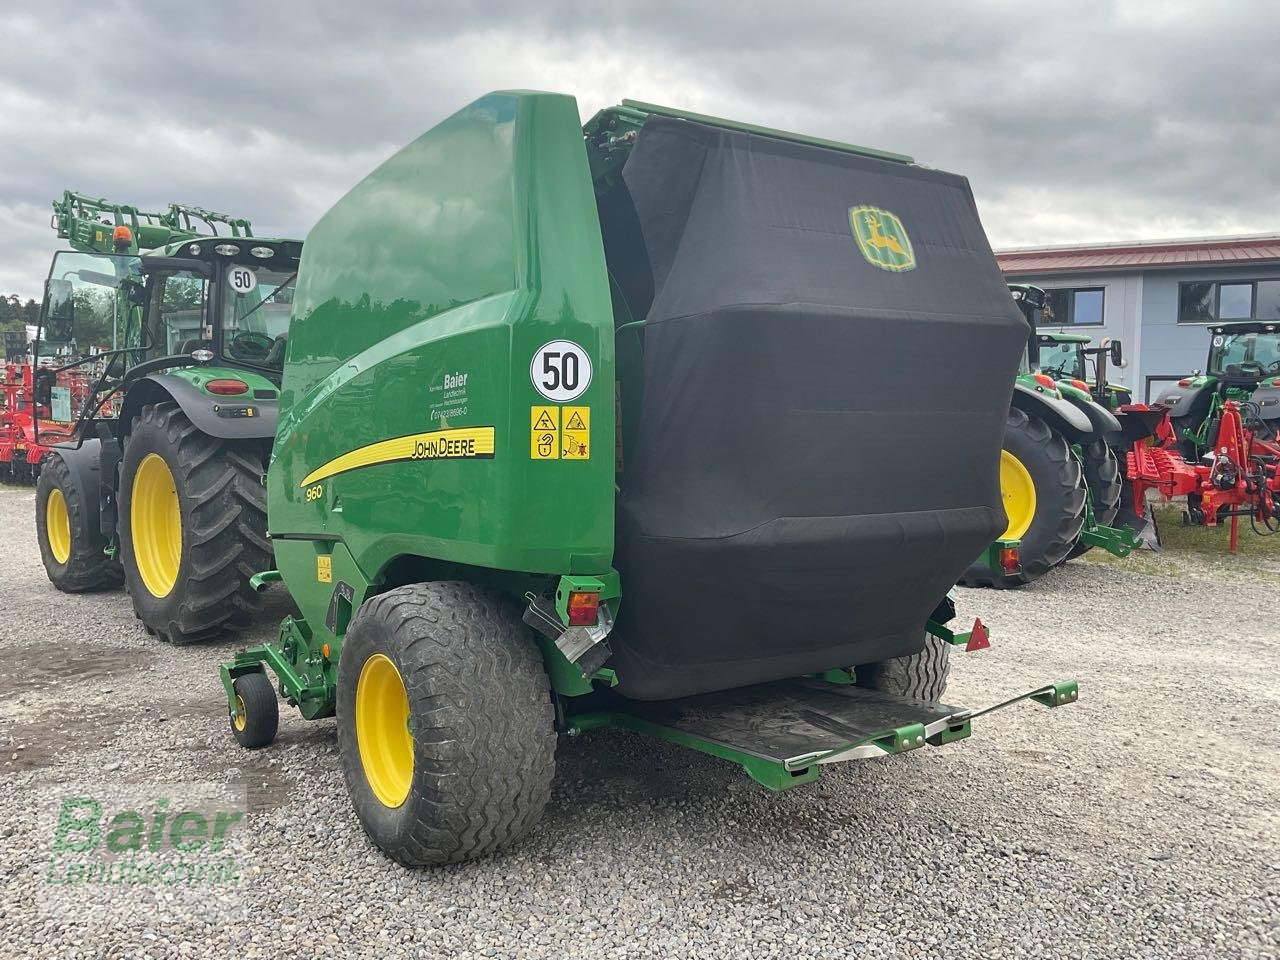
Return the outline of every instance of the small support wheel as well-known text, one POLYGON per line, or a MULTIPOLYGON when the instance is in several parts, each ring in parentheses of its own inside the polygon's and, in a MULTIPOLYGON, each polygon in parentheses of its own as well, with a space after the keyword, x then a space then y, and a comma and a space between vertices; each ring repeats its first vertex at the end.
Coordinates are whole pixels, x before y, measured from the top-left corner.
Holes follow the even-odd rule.
POLYGON ((241 746, 251 749, 263 747, 271 743, 277 735, 279 720, 278 702, 275 691, 265 672, 255 672, 236 677, 233 682, 235 697, 236 712, 230 716, 230 724, 233 735, 241 746))

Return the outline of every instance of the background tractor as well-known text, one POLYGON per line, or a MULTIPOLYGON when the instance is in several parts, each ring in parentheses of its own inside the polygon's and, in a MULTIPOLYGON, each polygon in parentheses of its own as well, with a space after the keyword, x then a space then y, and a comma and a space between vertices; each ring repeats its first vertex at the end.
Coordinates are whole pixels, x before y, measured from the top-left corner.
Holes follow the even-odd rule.
MULTIPOLYGON (((1021 570, 1012 574, 986 564, 974 564, 960 582, 972 586, 1013 587, 1032 582, 1065 561, 1098 546, 1118 556, 1127 556, 1139 543, 1129 528, 1111 526, 1119 513, 1124 484, 1123 467, 1106 438, 1119 435, 1120 423, 1110 410, 1096 402, 1087 385, 1060 380, 1042 368, 1039 353, 1041 341, 1037 328, 1045 297, 1043 289, 1028 285, 1010 285, 1009 290, 1029 326, 1029 337, 1015 382, 1001 455, 1000 480, 1008 524, 1003 537, 1021 541, 1021 570)), ((1119 359, 1119 345, 1108 345, 1108 355, 1119 359)))
MULTIPOLYGON (((551 794, 556 736, 621 726, 732 761, 770 790, 811 783, 826 763, 894 754, 967 737, 979 712, 943 705, 951 645, 986 646, 985 627, 954 633, 949 589, 975 555, 1017 570, 1016 544, 994 542, 1003 528, 997 460, 1025 325, 1007 295, 965 180, 891 154, 628 101, 581 124, 572 97, 517 91, 488 95, 440 123, 361 180, 311 231, 293 306, 276 438, 267 478, 268 518, 278 566, 256 581, 283 579, 301 613, 283 620, 277 642, 243 650, 221 668, 233 736, 247 748, 270 743, 279 722, 274 685, 307 718, 335 716, 348 793, 364 829, 389 855, 410 866, 468 859, 512 841, 536 823, 551 794), (956 364, 981 374, 954 390, 956 364), (914 389, 896 389, 910 368, 914 389)), ((1057 707, 1077 697, 1069 680, 1014 696, 1057 707)))
POLYGON ((1280 324, 1253 321, 1218 324, 1208 327, 1210 342, 1204 371, 1183 379, 1161 392, 1156 402, 1166 407, 1181 452, 1188 460, 1196 460, 1211 450, 1225 402, 1231 400, 1243 409, 1263 437, 1275 437, 1280 426, 1280 324))
MULTIPOLYGON (((40 360, 37 398, 70 420, 47 457, 37 485, 37 527, 44 566, 56 588, 71 593, 124 582, 145 629, 166 641, 184 642, 245 625, 259 601, 249 577, 272 563, 261 480, 274 433, 289 306, 302 243, 253 237, 249 222, 178 204, 159 214, 68 192, 54 206, 53 226, 72 248, 54 255, 33 350, 40 360)), ((37 424, 38 441, 51 435, 37 424)))
POLYGON ((1132 392, 1123 385, 1109 383, 1107 377, 1107 363, 1119 367, 1124 366, 1122 343, 1105 337, 1100 346, 1091 346, 1091 338, 1085 335, 1055 332, 1037 334, 1038 364, 1041 371, 1059 381, 1066 381, 1077 388, 1088 391, 1095 401, 1112 412, 1132 402, 1132 392))

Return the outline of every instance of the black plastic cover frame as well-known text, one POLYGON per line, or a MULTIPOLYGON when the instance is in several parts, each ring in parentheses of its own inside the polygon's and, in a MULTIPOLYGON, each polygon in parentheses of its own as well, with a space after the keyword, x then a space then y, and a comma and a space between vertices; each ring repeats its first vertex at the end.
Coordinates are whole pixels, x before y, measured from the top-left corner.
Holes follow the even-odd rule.
POLYGON ((640 419, 620 477, 615 564, 622 575, 624 597, 614 645, 620 693, 640 699, 671 698, 911 654, 922 648, 926 618, 962 572, 1005 528, 998 478, 999 453, 1014 377, 1030 330, 1004 285, 963 177, 664 117, 648 119, 617 185, 599 200, 609 267, 634 317, 644 318, 644 377, 640 419), (917 264, 894 273, 875 266, 858 250, 849 210, 865 204, 893 212, 908 232, 917 264))

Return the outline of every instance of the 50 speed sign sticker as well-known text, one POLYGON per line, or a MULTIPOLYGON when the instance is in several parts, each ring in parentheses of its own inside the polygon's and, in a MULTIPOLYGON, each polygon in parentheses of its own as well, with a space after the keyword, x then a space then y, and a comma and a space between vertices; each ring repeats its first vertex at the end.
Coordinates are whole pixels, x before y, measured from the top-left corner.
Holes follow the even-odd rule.
POLYGON ((564 340, 554 340, 540 347, 534 354, 530 368, 531 381, 539 394, 548 400, 559 403, 569 402, 581 396, 590 385, 592 377, 592 363, 586 351, 575 342, 564 340))
POLYGON ((253 291, 257 285, 257 280, 255 272, 247 267, 233 264, 226 274, 228 286, 237 293, 244 294, 253 291))

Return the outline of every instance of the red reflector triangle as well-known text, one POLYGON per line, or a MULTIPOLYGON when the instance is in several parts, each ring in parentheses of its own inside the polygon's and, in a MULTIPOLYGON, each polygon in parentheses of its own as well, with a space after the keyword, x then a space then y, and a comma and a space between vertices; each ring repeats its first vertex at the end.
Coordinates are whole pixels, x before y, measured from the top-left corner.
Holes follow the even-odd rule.
POLYGON ((979 618, 976 618, 971 631, 970 636, 965 648, 966 652, 985 649, 990 647, 988 631, 979 618))

